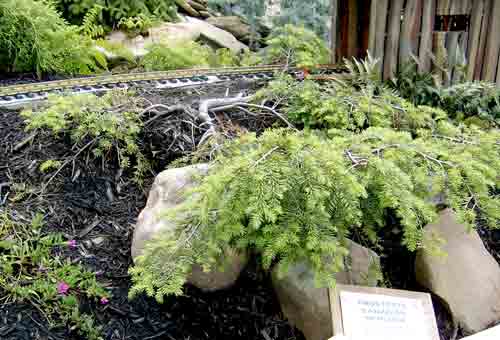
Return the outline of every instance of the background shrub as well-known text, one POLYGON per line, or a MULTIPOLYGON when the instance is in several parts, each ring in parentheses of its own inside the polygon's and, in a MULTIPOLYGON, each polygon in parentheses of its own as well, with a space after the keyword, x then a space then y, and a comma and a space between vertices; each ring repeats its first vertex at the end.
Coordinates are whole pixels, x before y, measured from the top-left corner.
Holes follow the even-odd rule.
POLYGON ((33 0, 5 0, 0 2, 0 67, 3 71, 18 72, 35 72, 40 76, 44 73, 53 73, 73 75, 78 74, 88 74, 98 71, 106 66, 106 61, 103 55, 93 48, 91 39, 80 35, 77 27, 68 25, 59 15, 53 6, 46 2, 33 0))

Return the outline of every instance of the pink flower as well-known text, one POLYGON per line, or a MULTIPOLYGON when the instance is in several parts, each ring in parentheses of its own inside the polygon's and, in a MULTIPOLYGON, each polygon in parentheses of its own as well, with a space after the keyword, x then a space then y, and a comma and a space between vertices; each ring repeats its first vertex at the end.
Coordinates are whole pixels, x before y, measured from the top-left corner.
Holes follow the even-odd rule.
POLYGON ((100 303, 103 305, 105 305, 109 303, 109 301, 106 297, 102 297, 100 300, 100 303))
POLYGON ((70 286, 66 283, 63 281, 62 281, 57 284, 57 291, 59 294, 66 295, 70 288, 70 286))
POLYGON ((72 239, 73 240, 68 240, 67 243, 68 247, 72 249, 76 248, 77 247, 77 243, 76 240, 72 239))

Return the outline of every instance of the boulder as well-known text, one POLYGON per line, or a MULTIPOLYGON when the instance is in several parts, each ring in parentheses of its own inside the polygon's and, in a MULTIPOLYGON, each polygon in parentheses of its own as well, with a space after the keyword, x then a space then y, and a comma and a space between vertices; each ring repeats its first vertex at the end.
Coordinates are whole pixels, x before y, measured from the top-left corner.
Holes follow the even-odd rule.
POLYGON ((458 222, 454 212, 449 208, 440 213, 439 218, 436 222, 425 227, 425 236, 430 237, 438 237, 446 242, 442 249, 448 256, 442 257, 434 256, 422 250, 417 252, 416 265, 416 278, 421 285, 427 288, 446 302, 450 311, 461 327, 468 333, 474 333, 482 330, 500 320, 500 266, 488 252, 478 234, 475 230, 468 232, 465 225, 458 222))
MULTIPOLYGON (((273 272, 273 285, 278 297, 284 315, 291 323, 303 332, 307 340, 325 340, 330 338, 333 334, 328 291, 328 287, 316 287, 312 269, 305 263, 297 263, 289 268, 288 272, 283 278, 278 278, 277 271, 273 272)), ((348 240, 350 253, 345 262, 350 264, 346 271, 335 274, 336 280, 339 284, 343 284, 376 286, 378 279, 370 277, 373 270, 380 268, 380 260, 376 253, 354 242, 348 240)))
POLYGON ((200 39, 206 42, 216 48, 227 48, 236 53, 249 48, 247 46, 236 39, 232 34, 214 26, 209 23, 205 21, 201 20, 195 18, 187 17, 187 24, 198 28, 200 33, 200 39))
MULTIPOLYGON (((131 253, 134 259, 142 253, 146 242, 158 235, 175 237, 175 226, 174 222, 165 217, 165 213, 179 205, 184 201, 183 191, 191 188, 196 184, 195 179, 196 175, 202 175, 207 173, 208 169, 208 164, 201 164, 181 168, 171 169, 161 172, 156 178, 150 191, 146 205, 139 215, 133 236, 131 253)), ((225 254, 222 271, 214 270, 210 272, 205 272, 198 266, 194 266, 191 273, 188 278, 187 282, 203 290, 210 291, 221 289, 231 286, 236 280, 247 262, 247 256, 228 249, 225 254)))
MULTIPOLYGON (((244 22, 240 17, 236 16, 222 16, 220 17, 212 17, 206 20, 209 23, 215 26, 232 34, 239 40, 246 43, 250 42, 252 35, 252 31, 250 25, 244 22)), ((253 38, 257 39, 260 38, 256 36, 253 38)))
MULTIPOLYGON (((176 44, 188 41, 195 41, 202 40, 217 48, 227 48, 236 53, 249 47, 240 42, 230 33, 216 27, 207 22, 189 17, 181 17, 182 22, 176 23, 164 23, 150 29, 147 36, 139 35, 135 37, 130 37, 125 33, 121 31, 112 31, 106 38, 109 42, 118 44, 129 50, 136 58, 140 58, 148 53, 147 47, 152 44, 157 43, 176 44)), ((113 61, 114 55, 103 48, 99 46, 99 50, 107 56, 108 60, 113 61)))

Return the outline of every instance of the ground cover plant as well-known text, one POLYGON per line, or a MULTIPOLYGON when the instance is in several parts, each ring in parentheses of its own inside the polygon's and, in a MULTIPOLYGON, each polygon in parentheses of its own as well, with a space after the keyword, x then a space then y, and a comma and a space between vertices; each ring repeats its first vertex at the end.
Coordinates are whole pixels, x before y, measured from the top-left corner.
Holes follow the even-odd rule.
POLYGON ((41 311, 44 317, 48 328, 66 327, 73 328, 86 339, 93 340, 101 339, 100 334, 100 328, 96 326, 93 315, 80 312, 80 303, 81 299, 88 299, 96 303, 107 304, 110 297, 107 291, 96 280, 95 274, 61 256, 61 248, 68 248, 72 249, 77 246, 75 240, 65 240, 61 234, 55 233, 45 234, 42 229, 43 225, 43 214, 36 214, 29 223, 21 220, 19 216, 13 216, 9 210, 0 209, 0 258, 2 262, 0 273, 0 291, 2 295, 0 303, 17 302, 26 302, 31 304, 41 311))

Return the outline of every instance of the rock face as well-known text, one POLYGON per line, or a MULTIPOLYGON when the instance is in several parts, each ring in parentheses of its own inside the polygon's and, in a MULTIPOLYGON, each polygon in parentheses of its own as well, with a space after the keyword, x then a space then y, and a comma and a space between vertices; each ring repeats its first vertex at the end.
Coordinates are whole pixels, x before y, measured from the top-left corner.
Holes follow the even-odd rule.
MULTIPOLYGON (((140 255, 144 249, 145 243, 157 235, 165 236, 170 234, 174 238, 174 232, 175 224, 166 218, 165 214, 170 209, 174 208, 183 202, 184 198, 182 192, 187 189, 192 188, 195 184, 193 176, 201 174, 206 174, 208 170, 208 164, 201 164, 182 168, 172 169, 164 171, 157 176, 155 180, 149 195, 146 206, 140 214, 135 228, 132 243, 132 257, 134 258, 140 255)), ((247 262, 246 254, 239 254, 233 251, 229 250, 225 253, 225 258, 223 271, 204 272, 200 267, 194 266, 192 272, 188 278, 188 283, 192 284, 201 289, 209 291, 221 289, 228 287, 234 283, 247 262)))
MULTIPOLYGON (((151 28, 147 36, 139 36, 132 38, 128 37, 124 32, 118 31, 114 31, 105 39, 111 42, 120 44, 132 52, 132 53, 138 59, 148 53, 147 46, 156 43, 161 43, 174 44, 189 41, 204 41, 217 48, 227 48, 236 53, 248 48, 247 46, 236 39, 232 34, 205 21, 189 17, 184 17, 182 22, 176 23, 164 23, 158 26, 151 28)), ((110 58, 112 58, 112 54, 100 48, 101 51, 110 58)))
MULTIPOLYGON (((329 339, 333 333, 331 326, 331 317, 328 293, 328 289, 324 287, 317 288, 315 285, 313 272, 306 263, 298 263, 291 267, 285 277, 279 279, 276 273, 273 273, 273 282, 274 288, 278 296, 283 313, 291 323, 303 332, 307 340, 318 340, 329 339)), ((337 282, 341 284, 364 285, 375 286, 377 282, 371 278, 369 274, 373 269, 380 267, 380 259, 374 252, 349 240, 350 255, 346 262, 350 262, 350 269, 336 275, 337 282)))
POLYGON ((432 256, 422 251, 417 252, 416 267, 416 273, 417 281, 447 302, 451 312, 462 328, 469 333, 474 333, 482 330, 500 320, 500 266, 488 252, 476 231, 468 233, 465 226, 457 222, 456 217, 452 210, 448 209, 441 212, 438 221, 425 227, 426 235, 434 234, 447 241, 442 250, 447 253, 447 258, 432 256))

